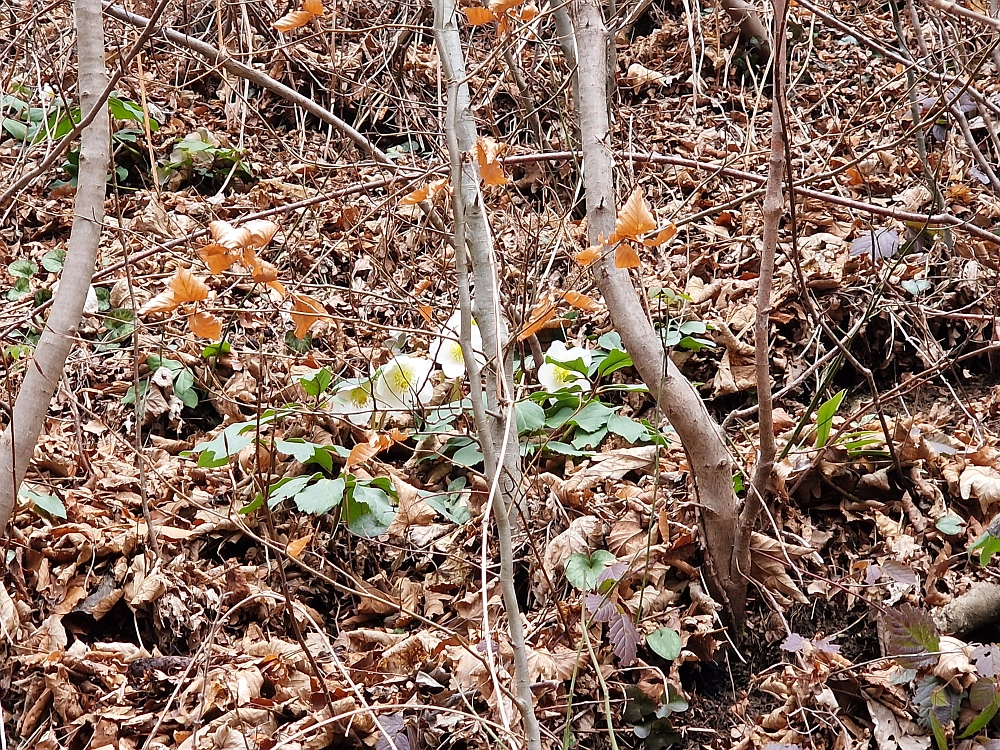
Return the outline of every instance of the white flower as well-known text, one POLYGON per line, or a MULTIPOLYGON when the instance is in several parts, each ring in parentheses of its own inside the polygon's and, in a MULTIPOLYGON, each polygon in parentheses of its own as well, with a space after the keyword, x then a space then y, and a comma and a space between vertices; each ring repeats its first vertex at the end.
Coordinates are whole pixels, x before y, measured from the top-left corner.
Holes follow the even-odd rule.
POLYGON ((574 390, 578 389, 582 390, 590 387, 590 383, 586 376, 576 370, 561 366, 558 362, 571 363, 581 359, 585 368, 589 368, 592 354, 590 350, 575 346, 568 349, 564 342, 556 340, 552 342, 546 354, 546 362, 540 365, 538 372, 539 383, 549 392, 553 392, 564 389, 574 390))
POLYGON ((370 426, 372 414, 375 410, 375 402, 372 392, 373 387, 370 380, 347 380, 340 384, 329 402, 330 409, 333 414, 344 417, 354 424, 360 427, 366 427, 370 426))
MULTIPOLYGON (((461 326, 461 313, 457 310, 439 331, 438 335, 429 352, 434 363, 440 366, 446 378, 451 379, 461 377, 467 371, 461 346, 459 342, 461 326)), ((485 357, 482 351, 482 337, 477 324, 473 319, 471 329, 471 342, 480 366, 485 365, 485 357)))
POLYGON ((375 380, 374 395, 380 409, 384 409, 390 412, 406 412, 417 406, 427 403, 433 394, 433 385, 428 378, 434 365, 430 360, 406 355, 398 355, 381 368, 375 380))

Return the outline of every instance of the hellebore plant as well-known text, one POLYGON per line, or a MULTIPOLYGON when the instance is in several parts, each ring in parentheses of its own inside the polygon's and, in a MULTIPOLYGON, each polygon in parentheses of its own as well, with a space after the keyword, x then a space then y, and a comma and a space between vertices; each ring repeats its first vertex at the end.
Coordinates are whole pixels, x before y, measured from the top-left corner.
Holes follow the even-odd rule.
POLYGON ((429 380, 433 364, 430 360, 401 354, 396 356, 381 368, 374 379, 374 395, 377 406, 392 415, 402 414, 426 404, 433 394, 433 383, 429 380))
POLYGON ((353 424, 361 428, 369 427, 376 406, 373 394, 373 384, 370 379, 362 380, 353 379, 343 381, 333 395, 329 403, 331 413, 347 419, 353 424))
MULTIPOLYGON (((431 358, 442 370, 446 378, 451 379, 462 377, 466 371, 466 366, 459 338, 460 338, 461 313, 456 311, 440 329, 436 338, 429 351, 431 358)), ((480 366, 485 364, 485 356, 482 351, 482 336, 476 323, 473 319, 471 329, 471 340, 476 359, 480 366)))
POLYGON ((549 392, 555 392, 561 390, 588 390, 591 384, 585 374, 591 364, 592 351, 576 346, 567 348, 564 342, 557 340, 552 342, 545 356, 545 361, 538 369, 538 382, 549 392))

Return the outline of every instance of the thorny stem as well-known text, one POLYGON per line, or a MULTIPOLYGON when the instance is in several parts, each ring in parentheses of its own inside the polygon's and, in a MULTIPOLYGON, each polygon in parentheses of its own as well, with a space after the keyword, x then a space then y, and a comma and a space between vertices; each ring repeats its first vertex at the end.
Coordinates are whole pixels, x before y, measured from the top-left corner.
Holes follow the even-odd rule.
MULTIPOLYGON (((469 248, 476 285, 475 313, 487 357, 485 402, 473 395, 475 421, 484 457, 493 456, 485 462, 500 553, 499 579, 509 630, 514 663, 515 701, 522 718, 527 750, 541 750, 540 728, 534 712, 524 633, 513 577, 513 547, 511 520, 521 489, 520 455, 514 432, 511 428, 513 383, 505 354, 506 325, 499 311, 498 284, 476 160, 468 156, 477 141, 466 75, 464 53, 455 17, 456 11, 454 0, 436 0, 434 29, 441 65, 449 86, 447 131, 453 171, 452 183, 456 212, 456 259, 459 263, 458 274, 465 274, 464 249, 469 248), (491 418, 490 413, 504 415, 504 419, 491 418)), ((465 275, 465 290, 460 292, 460 302, 463 306, 460 339, 465 361, 470 370, 470 379, 481 383, 471 340, 471 315, 473 304, 465 275)))

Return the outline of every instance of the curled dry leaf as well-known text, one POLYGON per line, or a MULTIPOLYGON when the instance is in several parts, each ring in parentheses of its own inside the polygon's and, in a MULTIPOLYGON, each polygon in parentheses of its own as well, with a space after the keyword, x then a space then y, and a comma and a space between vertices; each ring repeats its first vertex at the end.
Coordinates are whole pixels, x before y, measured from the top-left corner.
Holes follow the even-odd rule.
POLYGON ((959 479, 960 494, 963 499, 967 500, 973 497, 977 499, 984 515, 988 513, 990 507, 1000 502, 1000 472, 990 466, 969 465, 963 471, 959 479))
POLYGON ((600 245, 595 245, 587 248, 574 256, 574 260, 580 265, 585 267, 588 266, 601 257, 603 247, 600 245))
POLYGON ((461 9, 471 26, 476 26, 485 25, 494 21, 495 17, 494 13, 488 8, 476 6, 461 9))
POLYGON ((298 559, 301 554, 312 538, 312 534, 307 534, 307 535, 289 542, 286 548, 286 552, 292 557, 298 559))
MULTIPOLYGON (((429 182, 400 199, 399 204, 401 206, 415 205, 425 200, 432 200, 443 190, 447 188, 449 181, 447 177, 429 182)), ((467 11, 471 9, 464 9, 467 11)))
POLYGON ((226 270, 240 259, 239 255, 220 244, 216 242, 204 246, 198 252, 199 255, 209 268, 210 272, 214 274, 219 274, 226 270))
POLYGON ((324 14, 324 8, 321 0, 304 0, 302 6, 302 10, 306 11, 317 16, 324 14))
POLYGON ((553 539, 546 548, 544 556, 544 565, 548 575, 552 576, 562 570, 567 560, 574 554, 580 553, 587 554, 599 544, 603 533, 603 526, 600 520, 593 516, 583 516, 573 520, 568 528, 553 539))
POLYGON ((314 14, 304 10, 296 10, 288 13, 276 21, 271 25, 279 32, 284 33, 302 27, 312 19, 314 14))
POLYGON ((491 0, 488 7, 497 15, 504 13, 522 4, 525 0, 491 0))
POLYGON ((528 322, 518 335, 516 340, 521 341, 525 340, 545 327, 548 322, 555 316, 556 310, 556 305, 549 300, 542 300, 533 309, 528 322))
POLYGON ((293 307, 290 314, 296 327, 295 332, 296 338, 302 339, 313 325, 321 318, 328 317, 322 303, 306 295, 296 294, 292 295, 293 307))
POLYGON ((625 269, 636 268, 641 265, 641 261, 634 247, 627 242, 621 242, 617 247, 615 253, 615 267, 625 269))
POLYGON ((353 467, 367 462, 381 451, 386 449, 394 443, 393 439, 390 435, 383 433, 372 434, 367 443, 360 443, 354 446, 346 460, 345 469, 349 469, 353 467))
POLYGON ((480 136, 477 140, 476 149, 481 178, 486 185, 504 185, 509 181, 498 159, 504 146, 488 136, 480 136))
POLYGON ((587 295, 571 290, 564 293, 563 298, 572 306, 578 309, 586 311, 594 311, 600 308, 599 303, 595 300, 587 295))

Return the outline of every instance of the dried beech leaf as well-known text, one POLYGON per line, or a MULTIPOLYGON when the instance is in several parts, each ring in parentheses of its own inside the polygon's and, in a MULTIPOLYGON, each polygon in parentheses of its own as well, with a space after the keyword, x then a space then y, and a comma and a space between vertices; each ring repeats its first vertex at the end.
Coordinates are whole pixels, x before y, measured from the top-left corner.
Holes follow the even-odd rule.
POLYGON ((304 0, 301 9, 316 16, 321 16, 324 12, 324 8, 321 0, 304 0))
POLYGON ((214 274, 219 274, 226 270, 240 259, 228 249, 222 245, 216 242, 204 246, 198 252, 199 255, 209 268, 210 272, 214 274))
POLYGON ((551 301, 543 300, 533 310, 528 322, 518 335, 516 340, 521 341, 525 340, 539 331, 555 316, 556 310, 556 306, 551 301))
POLYGON ((279 32, 284 33, 302 27, 312 19, 314 14, 304 10, 291 11, 271 25, 279 32))
POLYGON ((180 303, 171 289, 168 289, 147 301, 139 310, 139 315, 162 312, 170 312, 177 308, 180 303))
POLYGON ((482 136, 477 139, 476 149, 481 178, 486 185, 503 185, 508 182, 508 178, 498 160, 503 144, 499 144, 493 138, 482 136))
POLYGON ((657 235, 652 239, 643 240, 643 244, 650 247, 658 247, 671 239, 677 234, 677 228, 675 224, 672 223, 657 233, 657 235))
POLYGON ((576 308, 586 311, 593 311, 600 308, 599 303, 595 300, 587 295, 571 290, 564 293, 563 297, 567 303, 576 308))
POLYGON ((221 338, 222 328, 222 320, 207 312, 202 311, 191 314, 188 318, 188 325, 190 330, 197 336, 215 341, 217 341, 221 338))
POLYGON ((615 267, 624 269, 637 268, 641 265, 641 261, 634 247, 630 244, 626 242, 621 242, 617 247, 615 253, 615 267))
POLYGON ((296 327, 295 332, 296 338, 302 339, 318 319, 328 317, 322 303, 306 295, 292 295, 293 305, 290 314, 296 327))
POLYGON ((495 20, 494 14, 490 9, 479 6, 474 6, 461 9, 471 26, 478 26, 488 24, 495 20))
POLYGON ((178 304, 205 300, 208 296, 208 288, 204 281, 194 275, 187 269, 179 269, 168 285, 178 304))
POLYGON ((297 559, 312 539, 312 534, 307 534, 307 535, 289 542, 286 547, 286 551, 289 556, 297 559))
POLYGON ((620 209, 616 220, 615 233, 618 238, 626 237, 636 239, 641 235, 656 228, 656 221, 646 201, 641 187, 636 187, 624 205, 620 209))
POLYGON ((585 267, 588 266, 601 257, 603 249, 602 245, 595 245, 587 248, 574 256, 574 260, 580 265, 585 267))

